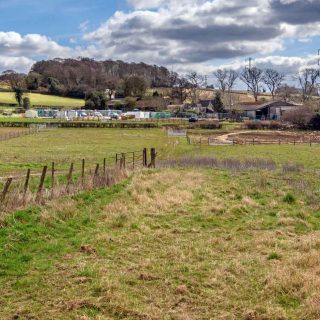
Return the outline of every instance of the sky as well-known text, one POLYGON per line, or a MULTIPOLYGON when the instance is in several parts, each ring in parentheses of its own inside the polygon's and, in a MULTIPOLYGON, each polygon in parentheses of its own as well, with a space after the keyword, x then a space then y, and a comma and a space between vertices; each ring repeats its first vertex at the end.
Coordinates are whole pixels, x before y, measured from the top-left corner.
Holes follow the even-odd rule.
POLYGON ((253 64, 262 68, 271 67, 286 73, 289 81, 300 70, 307 67, 318 67, 318 49, 320 49, 320 0, 156 0, 0 0, 0 72, 10 69, 27 73, 34 62, 43 59, 88 57, 100 60, 110 59, 162 65, 180 73, 195 71, 210 76, 217 68, 226 68, 239 69, 248 64, 249 57, 253 58, 253 64))

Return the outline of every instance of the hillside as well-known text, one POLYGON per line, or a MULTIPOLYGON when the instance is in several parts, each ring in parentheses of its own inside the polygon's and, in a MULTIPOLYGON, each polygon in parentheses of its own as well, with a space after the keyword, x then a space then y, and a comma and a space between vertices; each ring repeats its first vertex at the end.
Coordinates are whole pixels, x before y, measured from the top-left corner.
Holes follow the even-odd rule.
MULTIPOLYGON (((84 106, 85 102, 81 99, 68 98, 64 97, 48 95, 40 94, 30 93, 25 95, 30 98, 32 106, 36 106, 59 107, 77 107, 84 106)), ((0 103, 3 104, 16 104, 15 97, 14 99, 14 94, 9 92, 0 92, 0 103)))

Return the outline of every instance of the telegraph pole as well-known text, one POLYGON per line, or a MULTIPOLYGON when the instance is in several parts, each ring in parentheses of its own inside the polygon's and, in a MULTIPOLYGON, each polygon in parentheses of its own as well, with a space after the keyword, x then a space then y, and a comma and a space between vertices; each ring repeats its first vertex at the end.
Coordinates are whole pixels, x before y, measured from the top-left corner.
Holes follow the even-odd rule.
POLYGON ((249 57, 249 70, 251 70, 252 66, 252 59, 253 58, 249 57))

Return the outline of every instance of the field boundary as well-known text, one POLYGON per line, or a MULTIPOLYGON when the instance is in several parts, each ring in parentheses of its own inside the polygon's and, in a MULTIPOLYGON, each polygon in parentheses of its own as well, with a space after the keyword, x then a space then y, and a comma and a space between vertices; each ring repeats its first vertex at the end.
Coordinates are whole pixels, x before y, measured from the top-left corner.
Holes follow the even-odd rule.
POLYGON ((38 128, 34 127, 29 127, 29 130, 24 130, 16 131, 16 132, 14 131, 2 134, 0 132, 0 141, 4 141, 20 137, 25 136, 36 134, 39 132, 38 128))
POLYGON ((85 190, 90 190, 103 187, 109 187, 126 178, 128 174, 144 168, 155 168, 156 164, 156 153, 155 148, 150 148, 150 155, 148 158, 148 148, 143 149, 130 152, 118 153, 114 156, 108 158, 104 158, 102 164, 97 162, 94 168, 87 166, 85 159, 82 159, 79 170, 76 169, 75 162, 71 162, 68 170, 57 170, 57 164, 53 161, 50 166, 44 165, 41 172, 33 173, 28 169, 25 175, 12 176, 6 177, 0 177, 0 185, 2 185, 2 190, 0 193, 0 212, 11 211, 32 204, 41 204, 49 200, 67 195, 73 195, 85 190), (113 160, 112 164, 107 163, 107 160, 113 160))

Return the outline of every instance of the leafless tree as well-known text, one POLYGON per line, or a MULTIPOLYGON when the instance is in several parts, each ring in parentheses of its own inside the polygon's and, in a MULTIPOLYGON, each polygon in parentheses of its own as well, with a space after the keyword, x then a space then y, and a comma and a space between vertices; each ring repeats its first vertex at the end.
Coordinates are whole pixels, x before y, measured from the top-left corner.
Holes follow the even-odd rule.
POLYGON ((214 76, 217 80, 218 86, 220 91, 224 94, 227 88, 227 70, 225 69, 218 69, 217 71, 213 73, 214 76))
POLYGON ((263 80, 263 81, 269 89, 273 99, 274 100, 277 89, 280 88, 281 85, 284 79, 284 74, 281 73, 276 70, 268 68, 264 71, 263 80))
POLYGON ((188 98, 190 90, 190 84, 186 78, 182 77, 176 77, 174 82, 172 84, 171 97, 173 100, 177 100, 180 102, 179 103, 183 104, 186 99, 188 98))
POLYGON ((253 68, 245 68, 242 72, 240 77, 243 82, 247 85, 249 89, 252 93, 256 102, 258 101, 258 98, 260 90, 261 85, 263 81, 263 70, 260 69, 256 67, 251 67, 253 68))
POLYGON ((232 97, 231 92, 237 79, 238 79, 238 74, 236 71, 232 70, 222 69, 218 69, 214 74, 215 78, 217 79, 218 85, 219 88, 222 93, 224 100, 228 102, 226 103, 229 104, 229 109, 231 113, 232 105, 232 97), (228 96, 226 98, 225 94, 227 92, 228 96))
POLYGON ((297 78, 301 89, 302 91, 302 100, 305 101, 309 100, 315 92, 317 84, 318 79, 320 78, 320 74, 319 70, 312 68, 306 68, 300 72, 297 78))
POLYGON ((239 76, 237 72, 233 70, 229 70, 228 72, 227 81, 227 89, 229 93, 230 94, 233 88, 235 83, 239 76))
POLYGON ((276 91, 275 94, 276 95, 281 99, 287 101, 291 100, 293 98, 298 95, 300 94, 299 89, 295 88, 297 87, 289 86, 288 84, 284 84, 280 86, 279 86, 276 91))
POLYGON ((199 99, 198 94, 199 88, 200 88, 204 85, 205 81, 205 78, 201 75, 200 75, 196 72, 192 72, 188 74, 187 75, 186 77, 190 87, 190 92, 192 103, 193 105, 197 104, 199 99))

